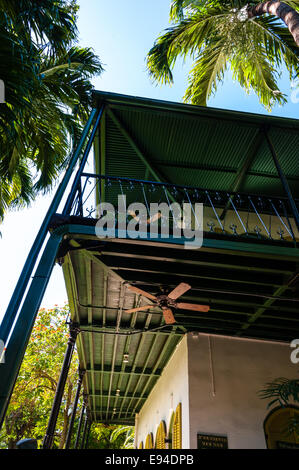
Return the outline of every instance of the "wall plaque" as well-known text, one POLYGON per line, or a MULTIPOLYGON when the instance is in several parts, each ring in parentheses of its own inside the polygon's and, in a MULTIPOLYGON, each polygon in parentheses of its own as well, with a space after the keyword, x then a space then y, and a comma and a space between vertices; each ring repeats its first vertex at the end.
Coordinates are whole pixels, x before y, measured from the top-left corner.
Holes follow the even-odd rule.
POLYGON ((277 441, 277 448, 280 449, 299 449, 299 443, 295 443, 282 441, 277 441))
POLYGON ((227 436, 219 435, 215 435, 197 434, 197 444, 198 442, 197 448, 200 449, 228 449, 228 443, 227 436))

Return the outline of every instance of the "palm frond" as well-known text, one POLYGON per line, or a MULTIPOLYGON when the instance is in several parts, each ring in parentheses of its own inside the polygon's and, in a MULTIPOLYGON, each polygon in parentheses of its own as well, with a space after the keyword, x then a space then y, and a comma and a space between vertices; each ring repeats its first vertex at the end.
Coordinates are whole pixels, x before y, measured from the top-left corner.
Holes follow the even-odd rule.
POLYGON ((263 399, 274 399, 268 404, 268 408, 274 404, 278 404, 281 406, 285 406, 292 400, 299 403, 299 379, 289 379, 281 377, 271 382, 265 384, 264 388, 258 392, 258 396, 263 399))
POLYGON ((227 66, 227 58, 225 49, 225 45, 223 41, 217 41, 214 45, 209 47, 209 55, 206 51, 202 51, 195 63, 193 68, 190 73, 189 78, 189 85, 183 98, 184 102, 190 102, 193 104, 206 106, 208 98, 216 91, 218 85, 223 79, 227 66))
POLYGON ((0 105, 0 176, 1 180, 0 195, 0 218, 11 207, 22 206, 30 202, 39 191, 46 191, 57 179, 60 172, 65 166, 72 147, 78 141, 82 128, 90 110, 92 86, 90 78, 103 72, 103 68, 99 59, 90 48, 82 48, 73 44, 77 37, 76 18, 77 4, 68 0, 39 0, 38 5, 32 0, 0 0, 0 76, 5 84, 5 103, 0 105))
MULTIPOLYGON (((279 71, 284 65, 288 69, 291 79, 299 76, 299 49, 296 45, 287 27, 280 19, 270 15, 249 18, 248 9, 250 5, 259 5, 259 1, 248 2, 241 0, 206 0, 201 1, 173 0, 171 5, 170 16, 177 23, 160 36, 148 54, 147 65, 151 78, 159 84, 171 84, 174 80, 172 73, 177 58, 190 56, 194 63, 189 76, 189 83, 183 100, 196 104, 206 105, 208 99, 216 90, 218 84, 222 81, 224 72, 230 67, 234 77, 246 92, 252 91, 256 93, 262 105, 270 111, 275 104, 281 105, 286 102, 286 98, 278 87, 279 77, 279 71)), ((299 8, 299 1, 285 2, 296 8, 299 8)))
POLYGON ((167 29, 165 34, 158 38, 156 42, 149 52, 147 58, 147 66, 151 77, 160 84, 173 83, 173 78, 171 70, 179 56, 188 57, 198 53, 209 37, 216 23, 224 19, 227 12, 221 9, 212 7, 206 14, 199 13, 187 19, 185 19, 173 27, 167 29))

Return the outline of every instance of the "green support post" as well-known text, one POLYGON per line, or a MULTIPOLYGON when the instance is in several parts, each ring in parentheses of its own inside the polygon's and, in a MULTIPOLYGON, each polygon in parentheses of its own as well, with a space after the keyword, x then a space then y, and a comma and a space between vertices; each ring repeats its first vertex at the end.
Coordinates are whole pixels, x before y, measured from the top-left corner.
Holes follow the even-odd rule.
POLYGON ((297 229, 299 232, 299 212, 296 203, 294 199, 287 179, 283 171, 279 161, 278 158, 277 154, 272 141, 267 130, 265 130, 265 134, 267 141, 274 163, 282 184, 285 193, 288 199, 294 218, 297 229))
POLYGON ((88 421, 87 408, 85 411, 85 420, 84 424, 83 433, 81 444, 81 449, 85 449, 85 445, 87 432, 88 425, 88 421))
POLYGON ((46 245, 34 276, 33 277, 23 305, 18 316, 11 335, 6 346, 5 357, 4 363, 0 364, 0 428, 2 426, 6 411, 25 352, 28 343, 38 310, 48 283, 52 270, 54 266, 59 246, 63 236, 62 232, 58 230, 52 233, 46 245))
POLYGON ((79 426, 78 427, 76 439, 74 447, 74 449, 78 449, 78 445, 79 445, 81 431, 83 420, 84 415, 86 407, 86 395, 84 395, 83 398, 83 402, 82 406, 81 411, 79 422, 79 426))
POLYGON ((85 447, 83 448, 88 449, 90 435, 91 427, 92 424, 90 420, 88 423, 88 425, 87 434, 85 443, 85 447))
POLYGON ((93 109, 82 133, 82 135, 77 147, 73 154, 67 169, 65 175, 58 188, 37 235, 27 258, 5 314, 1 323, 0 330, 0 338, 5 344, 18 313, 19 307, 22 301, 36 263, 36 260, 41 250, 47 234, 48 232, 48 227, 52 217, 57 211, 68 185, 76 164, 80 156, 89 133, 94 120, 98 113, 98 109, 93 109))
POLYGON ((66 441, 65 448, 65 449, 69 449, 71 441, 72 433, 76 414, 79 397, 84 376, 86 371, 84 370, 80 370, 79 368, 79 375, 78 379, 76 395, 75 398, 70 422, 66 441))
POLYGON ((72 187, 70 195, 74 195, 74 188, 83 170, 83 160, 85 165, 103 110, 103 106, 100 110, 94 108, 91 113, 82 133, 79 143, 72 156, 68 167, 44 219, 27 258, 0 327, 0 338, 5 345, 5 363, 0 365, 0 430, 3 423, 6 411, 31 333, 37 313, 39 308, 54 265, 59 246, 63 235, 60 229, 53 232, 44 248, 50 222, 53 216, 57 211, 70 181, 74 169, 81 155, 88 137, 89 139, 85 151, 72 187), (39 263, 33 275, 39 254, 43 253, 39 263), (93 130, 92 127, 95 119, 93 130))
POLYGON ((57 385, 54 399, 46 433, 43 443, 43 449, 51 449, 53 445, 56 425, 64 392, 66 382, 69 370, 77 336, 80 331, 77 325, 71 323, 69 337, 62 367, 59 379, 57 385))

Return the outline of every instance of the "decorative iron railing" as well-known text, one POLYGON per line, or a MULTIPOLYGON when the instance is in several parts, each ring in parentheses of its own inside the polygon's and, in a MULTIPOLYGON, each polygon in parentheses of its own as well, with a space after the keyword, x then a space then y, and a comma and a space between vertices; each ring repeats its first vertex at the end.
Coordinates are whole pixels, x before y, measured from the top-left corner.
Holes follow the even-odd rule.
MULTIPOLYGON (((224 191, 208 190, 194 187, 149 181, 130 179, 122 177, 106 176, 89 173, 83 173, 77 186, 72 203, 70 215, 99 219, 99 207, 104 201, 114 205, 117 214, 118 197, 126 197, 127 207, 132 203, 143 203, 146 209, 149 223, 153 215, 150 209, 152 203, 166 203, 169 207, 175 202, 182 206, 183 203, 188 203, 193 209, 196 203, 203 203, 203 214, 202 229, 207 237, 229 237, 233 239, 245 239, 253 241, 265 240, 284 243, 288 242, 294 245, 299 241, 299 235, 288 199, 283 197, 272 197, 264 195, 248 194, 224 191)), ((138 217, 138 214, 127 213, 127 218, 138 217)), ((163 217, 159 222, 163 226, 163 217)))

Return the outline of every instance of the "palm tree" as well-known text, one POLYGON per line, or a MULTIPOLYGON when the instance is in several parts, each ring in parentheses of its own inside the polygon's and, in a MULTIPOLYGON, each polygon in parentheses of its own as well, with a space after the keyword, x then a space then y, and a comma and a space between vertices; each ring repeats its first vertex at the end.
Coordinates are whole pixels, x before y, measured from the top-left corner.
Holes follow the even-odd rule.
MULTIPOLYGON (((277 405, 281 407, 287 406, 293 403, 299 404, 299 379, 278 378, 273 381, 265 384, 264 388, 258 392, 258 396, 262 399, 271 400, 268 404, 268 408, 273 405, 277 405)), ((299 419, 295 417, 289 422, 288 431, 291 432, 296 431, 299 435, 299 419)))
POLYGON ((110 441, 112 448, 130 449, 134 449, 134 427, 130 426, 120 426, 114 430, 111 434, 110 437, 110 441))
POLYGON ((32 0, 0 0, 0 78, 5 82, 5 104, 0 104, 0 219, 12 207, 19 207, 29 203, 39 191, 49 189, 67 162, 67 157, 71 148, 77 141, 91 105, 91 77, 102 72, 102 64, 90 48, 81 48, 76 45, 77 36, 76 19, 77 6, 76 1, 58 0, 39 0, 38 5, 32 0))
POLYGON ((189 77, 189 83, 183 99, 197 105, 206 105, 209 98, 216 90, 229 67, 232 71, 233 76, 248 93, 251 89, 258 95, 260 102, 269 110, 275 104, 282 104, 286 102, 286 98, 278 87, 279 71, 285 64, 291 80, 299 74, 299 62, 299 0, 286 2, 272 1, 265 2, 234 0, 173 0, 170 12, 170 20, 176 23, 162 34, 148 53, 147 64, 150 75, 157 83, 168 84, 173 82, 172 69, 178 57, 191 57, 194 62, 189 77))

